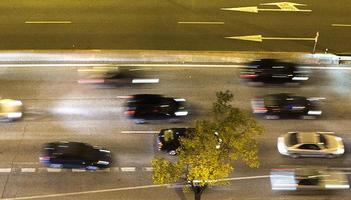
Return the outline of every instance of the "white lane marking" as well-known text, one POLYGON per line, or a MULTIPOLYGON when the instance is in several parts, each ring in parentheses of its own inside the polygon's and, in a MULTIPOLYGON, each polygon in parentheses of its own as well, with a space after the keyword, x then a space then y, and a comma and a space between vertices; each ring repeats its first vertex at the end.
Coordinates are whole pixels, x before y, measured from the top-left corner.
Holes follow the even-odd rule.
POLYGON ((134 79, 133 78, 132 83, 136 84, 147 83, 159 83, 159 79, 134 79))
POLYGON ((36 168, 21 168, 21 172, 27 172, 31 173, 36 172, 36 168))
POLYGON ((224 38, 230 39, 241 40, 248 41, 263 42, 263 40, 286 40, 303 41, 315 41, 316 39, 316 37, 311 38, 309 37, 304 38, 302 37, 269 37, 265 37, 261 35, 246 35, 244 36, 234 36, 226 37, 224 38))
MULTIPOLYGON (((56 197, 60 197, 78 195, 90 194, 103 193, 119 191, 135 190, 140 189, 154 188, 161 187, 169 187, 173 185, 179 185, 175 183, 176 184, 166 184, 150 185, 146 185, 130 187, 117 188, 100 190, 94 190, 77 192, 65 193, 61 193, 45 195, 39 195, 22 197, 6 198, 1 200, 19 200, 36 199, 49 198, 56 197)), ((230 180, 243 180, 248 179, 267 178, 271 176, 267 175, 264 175, 262 176, 240 177, 232 178, 228 178, 229 181, 230 180)), ((228 180, 226 179, 220 179, 223 181, 228 180)))
POLYGON ((0 173, 7 173, 11 172, 11 168, 0 168, 0 173))
POLYGON ((72 169, 72 172, 86 172, 86 169, 72 169))
POLYGON ((143 167, 142 170, 145 171, 153 171, 153 168, 151 167, 143 167))
POLYGON ((65 193, 61 193, 45 195, 39 195, 22 197, 6 198, 0 200, 18 200, 37 199, 48 198, 57 197, 61 197, 78 195, 91 194, 102 193, 120 191, 132 190, 143 189, 153 188, 162 187, 166 187, 170 185, 171 184, 161 184, 157 185, 146 185, 130 187, 117 188, 100 190, 94 190, 78 192, 65 193))
POLYGON ((268 178, 271 176, 269 175, 259 175, 261 176, 256 176, 240 177, 236 177, 230 178, 220 179, 217 181, 229 181, 242 180, 257 179, 264 178, 268 178))
POLYGON ((25 24, 70 24, 73 22, 69 21, 25 21, 25 24))
POLYGON ((136 167, 121 167, 121 169, 120 167, 121 171, 128 172, 136 171, 136 167))
POLYGON ((121 131, 122 134, 153 134, 161 132, 159 131, 151 131, 143 130, 139 131, 135 130, 136 131, 132 130, 134 131, 121 131))
POLYGON ((351 27, 351 24, 333 24, 330 26, 339 27, 351 27))
POLYGON ((104 67, 111 66, 117 66, 114 64, 51 64, 47 63, 49 64, 0 64, 1 67, 89 67, 100 66, 104 67))
POLYGON ((177 23, 180 24, 192 24, 207 25, 222 25, 225 23, 223 22, 218 22, 202 21, 181 21, 177 23))
POLYGON ((47 172, 62 172, 62 169, 50 168, 46 168, 47 170, 47 172))

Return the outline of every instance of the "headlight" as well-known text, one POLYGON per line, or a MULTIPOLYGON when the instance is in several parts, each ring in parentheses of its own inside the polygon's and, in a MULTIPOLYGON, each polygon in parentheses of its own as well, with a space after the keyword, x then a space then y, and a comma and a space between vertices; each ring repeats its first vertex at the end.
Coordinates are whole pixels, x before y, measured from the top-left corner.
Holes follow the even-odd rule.
POLYGON ((20 112, 11 112, 13 113, 8 113, 7 116, 9 118, 18 118, 22 117, 22 113, 20 112))
POLYGON ((175 116, 184 116, 188 115, 188 111, 177 111, 179 112, 175 112, 175 116))
POLYGON ((279 153, 284 154, 282 155, 287 155, 288 152, 286 147, 284 143, 284 139, 283 137, 279 137, 278 140, 277 145, 279 153))

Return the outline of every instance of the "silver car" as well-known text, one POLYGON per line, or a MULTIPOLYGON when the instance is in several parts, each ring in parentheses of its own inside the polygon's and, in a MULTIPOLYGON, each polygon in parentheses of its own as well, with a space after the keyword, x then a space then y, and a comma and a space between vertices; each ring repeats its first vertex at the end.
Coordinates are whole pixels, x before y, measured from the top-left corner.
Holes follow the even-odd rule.
POLYGON ((278 138, 277 143, 278 150, 280 154, 286 155, 295 158, 302 157, 323 157, 332 158, 344 154, 344 147, 342 139, 334 134, 333 132, 290 132, 278 138))
POLYGON ((272 169, 271 172, 270 179, 272 190, 286 191, 305 190, 327 190, 346 189, 350 188, 347 176, 344 172, 336 170, 332 170, 325 168, 316 168, 303 167, 299 168, 295 168, 287 169, 288 168, 280 169, 272 169))
POLYGON ((23 105, 21 101, 20 100, 6 99, 0 99, 0 119, 2 120, 6 120, 8 121, 18 119, 22 117, 23 113, 23 105))

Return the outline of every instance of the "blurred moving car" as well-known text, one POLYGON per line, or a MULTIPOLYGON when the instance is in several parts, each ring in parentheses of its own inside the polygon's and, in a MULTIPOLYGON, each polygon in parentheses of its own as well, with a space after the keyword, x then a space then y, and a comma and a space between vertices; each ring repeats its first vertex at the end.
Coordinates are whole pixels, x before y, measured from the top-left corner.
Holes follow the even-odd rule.
POLYGON ((341 171, 324 168, 318 168, 302 167, 300 168, 295 168, 287 169, 289 168, 281 169, 272 169, 271 172, 270 179, 272 190, 288 191, 303 190, 329 190, 348 189, 350 188, 348 178, 345 173, 341 171))
POLYGON ((192 131, 194 131, 194 128, 171 128, 167 129, 162 129, 158 135, 157 140, 158 149, 164 151, 168 152, 171 155, 176 155, 176 151, 180 146, 180 137, 186 137, 186 135, 191 134, 192 131))
POLYGON ((21 101, 20 100, 4 99, 0 99, 0 119, 9 121, 19 119, 22 117, 23 113, 23 105, 21 101))
POLYGON ((279 93, 277 94, 272 94, 263 96, 252 100, 251 103, 253 113, 259 115, 263 115, 267 119, 291 118, 292 117, 300 117, 304 119, 313 119, 322 114, 322 112, 319 108, 319 102, 321 98, 308 98, 301 96, 296 96, 286 93, 279 93))
POLYGON ((287 62, 282 61, 274 59, 262 59, 260 60, 256 60, 249 63, 247 67, 240 73, 240 78, 253 82, 270 83, 276 84, 294 82, 299 82, 308 80, 309 78, 306 72, 299 70, 295 63, 287 62))
POLYGON ((294 158, 303 157, 323 157, 332 158, 338 156, 343 155, 345 151, 343 142, 341 138, 337 136, 332 132, 289 132, 278 138, 277 143, 278 150, 280 154, 289 156, 294 158))
POLYGON ((108 150, 93 146, 89 144, 78 142, 54 142, 45 144, 42 149, 41 156, 39 157, 40 163, 46 166, 54 168, 84 168, 90 170, 95 170, 109 167, 112 161, 111 152, 108 150))
POLYGON ((181 98, 164 97, 164 96, 156 94, 137 94, 129 97, 126 103, 125 115, 133 120, 137 123, 144 123, 151 120, 168 120, 171 122, 175 122, 179 121, 183 117, 188 116, 188 111, 185 110, 185 104, 186 100, 181 98))
POLYGON ((116 66, 110 66, 108 67, 100 67, 84 68, 78 69, 78 71, 80 78, 77 83, 86 84, 97 84, 112 85, 135 84, 139 84, 158 83, 160 79, 154 79, 140 78, 143 76, 139 73, 136 72, 142 70, 131 70, 127 68, 123 68, 116 66))

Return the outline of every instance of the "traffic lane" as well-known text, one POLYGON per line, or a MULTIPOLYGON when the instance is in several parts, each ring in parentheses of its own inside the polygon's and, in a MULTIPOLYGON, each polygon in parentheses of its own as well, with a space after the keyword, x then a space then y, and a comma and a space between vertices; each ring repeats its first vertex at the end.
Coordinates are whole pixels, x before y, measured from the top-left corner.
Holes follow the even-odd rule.
MULTIPOLYGON (((114 199, 118 196, 124 199, 138 199, 142 198, 163 199, 166 194, 168 199, 185 199, 193 197, 193 192, 183 193, 180 186, 176 186, 166 187, 162 186, 153 188, 151 185, 150 175, 146 175, 150 179, 140 178, 146 174, 139 174, 139 176, 130 176, 126 174, 113 175, 100 173, 96 174, 84 174, 80 173, 74 174, 67 174, 63 177, 60 173, 52 174, 44 175, 11 175, 8 180, 6 189, 4 192, 4 198, 15 197, 45 197, 45 195, 56 194, 54 198, 77 199, 77 198, 92 199, 100 198, 107 199, 114 199), (86 194, 78 194, 82 191, 86 192, 86 194), (37 186, 35 189, 33 182, 37 186), (97 182, 99 184, 91 184, 97 182)), ((270 185, 269 177, 253 177, 249 179, 241 179, 230 181, 232 185, 222 186, 218 186, 207 188, 203 194, 203 198, 214 199, 233 199, 233 193, 241 198, 250 199, 260 199, 263 197, 270 199, 280 199, 283 197, 286 199, 305 199, 328 198, 349 199, 349 190, 329 191, 312 191, 290 192, 276 192, 271 190, 270 185)))

